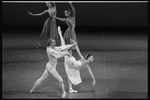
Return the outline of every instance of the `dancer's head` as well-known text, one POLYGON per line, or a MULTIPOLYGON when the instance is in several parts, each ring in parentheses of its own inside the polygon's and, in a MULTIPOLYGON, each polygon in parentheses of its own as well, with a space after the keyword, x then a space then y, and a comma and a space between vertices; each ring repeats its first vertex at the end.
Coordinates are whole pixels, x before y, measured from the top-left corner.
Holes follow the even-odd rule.
POLYGON ((69 9, 64 11, 66 17, 70 17, 71 15, 71 11, 69 9))
POLYGON ((85 58, 87 60, 91 62, 93 62, 94 58, 92 54, 87 54, 85 58))
POLYGON ((51 8, 52 7, 51 2, 46 2, 47 7, 51 8))
POLYGON ((54 47, 56 44, 56 42, 54 38, 49 38, 48 41, 48 46, 50 46, 54 47))

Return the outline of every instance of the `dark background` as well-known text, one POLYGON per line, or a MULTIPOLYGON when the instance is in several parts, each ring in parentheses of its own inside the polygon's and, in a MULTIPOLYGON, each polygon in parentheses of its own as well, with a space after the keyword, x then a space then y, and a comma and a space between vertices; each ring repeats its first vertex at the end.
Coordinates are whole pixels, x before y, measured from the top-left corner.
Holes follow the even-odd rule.
MULTIPOLYGON (((73 3, 74 8, 75 6, 76 14, 76 31, 127 31, 147 31, 148 27, 148 3, 101 3, 95 2, 97 3, 73 3)), ((45 3, 2 3, 2 20, 3 30, 32 30, 41 31, 44 23, 49 16, 50 15, 46 14, 41 16, 32 16, 28 14, 28 11, 31 11, 33 13, 38 13, 42 12, 47 9, 47 7, 45 3)), ((56 3, 57 9, 57 16, 65 19, 64 10, 69 9, 70 9, 70 5, 67 3, 56 3)), ((61 25, 63 32, 67 27, 67 25, 63 22, 57 20, 57 25, 61 25)))

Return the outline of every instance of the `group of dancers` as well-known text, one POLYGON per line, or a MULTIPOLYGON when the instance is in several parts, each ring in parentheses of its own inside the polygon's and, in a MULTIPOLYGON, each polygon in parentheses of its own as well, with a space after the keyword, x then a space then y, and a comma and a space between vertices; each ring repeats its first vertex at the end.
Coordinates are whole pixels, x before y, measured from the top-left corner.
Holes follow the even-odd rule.
POLYGON ((91 62, 93 62, 94 58, 91 54, 87 54, 85 58, 82 55, 78 46, 75 31, 75 19, 76 13, 75 15, 75 10, 71 2, 69 2, 70 5, 72 9, 72 13, 71 14, 71 10, 67 10, 66 9, 65 14, 67 18, 60 18, 56 17, 56 6, 54 2, 53 5, 54 5, 52 8, 51 2, 46 2, 48 9, 43 12, 39 14, 32 14, 30 11, 29 14, 34 15, 41 15, 47 12, 48 12, 50 16, 46 21, 44 24, 44 26, 38 42, 37 44, 37 48, 38 48, 40 44, 40 40, 42 36, 46 35, 49 39, 48 40, 48 45, 46 49, 46 50, 48 57, 48 62, 46 65, 46 66, 45 70, 40 78, 36 81, 34 85, 30 91, 30 93, 34 93, 35 92, 37 87, 40 85, 43 80, 47 78, 50 74, 54 76, 58 81, 62 91, 62 93, 61 97, 63 97, 63 99, 66 95, 65 87, 62 78, 56 70, 57 63, 57 59, 60 58, 64 57, 64 64, 66 75, 67 73, 69 88, 69 93, 71 93, 78 92, 78 91, 73 89, 72 87, 72 83, 73 85, 77 85, 81 83, 82 81, 80 75, 80 69, 87 68, 93 80, 92 86, 93 85, 94 87, 95 83, 95 78, 88 64, 91 62), (57 27, 57 25, 55 19, 58 19, 65 22, 68 26, 68 28, 65 32, 64 37, 62 36, 62 32, 60 26, 57 27), (76 50, 80 58, 79 60, 76 60, 72 53, 72 50, 76 50), (56 40, 54 39, 58 37, 58 35, 59 35, 61 43, 61 46, 55 46, 56 44, 56 40))

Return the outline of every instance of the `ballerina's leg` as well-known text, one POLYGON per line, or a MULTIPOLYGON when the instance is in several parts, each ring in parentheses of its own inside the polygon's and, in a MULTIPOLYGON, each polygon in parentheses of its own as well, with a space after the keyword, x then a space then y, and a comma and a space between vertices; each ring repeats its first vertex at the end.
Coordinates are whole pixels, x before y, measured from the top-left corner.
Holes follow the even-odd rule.
POLYGON ((69 93, 78 92, 77 90, 73 90, 72 88, 72 84, 70 80, 68 78, 69 89, 69 93))

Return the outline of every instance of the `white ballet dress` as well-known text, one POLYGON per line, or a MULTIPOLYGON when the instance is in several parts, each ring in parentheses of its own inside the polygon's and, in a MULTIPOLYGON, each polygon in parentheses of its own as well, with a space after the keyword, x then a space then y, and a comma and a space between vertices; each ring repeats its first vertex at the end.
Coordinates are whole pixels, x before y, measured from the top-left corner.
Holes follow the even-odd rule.
POLYGON ((80 70, 78 70, 72 67, 79 67, 83 64, 81 62, 76 60, 75 57, 71 56, 65 56, 65 61, 64 65, 65 63, 64 67, 65 65, 65 70, 69 80, 70 80, 72 84, 77 85, 82 82, 80 75, 80 70), (74 64, 72 64, 73 61, 74 64))

